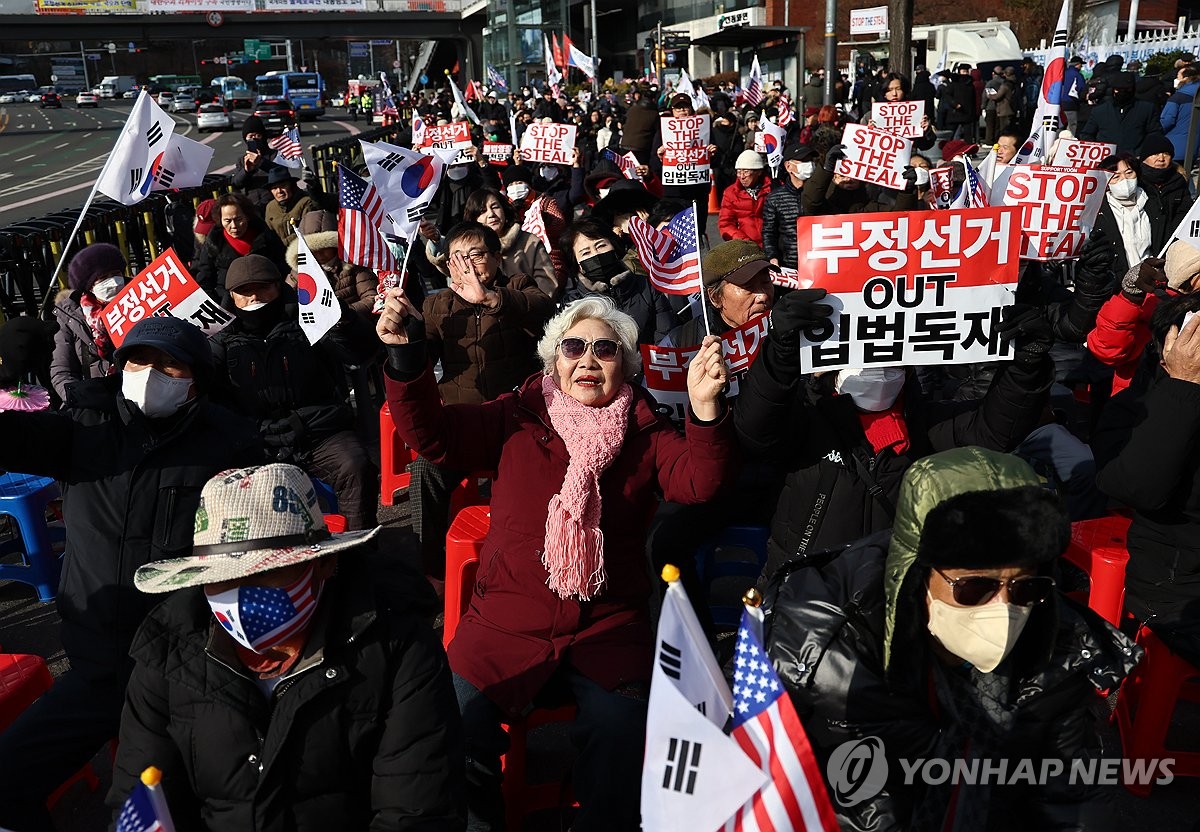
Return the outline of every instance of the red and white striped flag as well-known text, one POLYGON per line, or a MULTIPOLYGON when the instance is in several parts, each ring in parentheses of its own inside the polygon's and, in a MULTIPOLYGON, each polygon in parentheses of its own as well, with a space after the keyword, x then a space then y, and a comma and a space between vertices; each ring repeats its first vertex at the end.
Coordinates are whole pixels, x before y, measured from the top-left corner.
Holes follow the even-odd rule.
POLYGON ((724 825, 724 832, 837 832, 839 827, 823 778, 801 722, 763 644, 761 609, 746 607, 737 635, 732 736, 743 750, 768 777, 768 782, 724 825))
POLYGON ((382 202, 373 184, 356 175, 344 165, 339 165, 339 195, 338 226, 339 256, 346 262, 371 268, 377 272, 385 270, 393 271, 397 269, 395 258, 380 231, 387 218, 382 202))
POLYGON ((656 230, 636 214, 629 219, 628 230, 637 250, 639 259, 647 270, 653 287, 663 293, 689 295, 702 289, 702 275, 698 244, 699 237, 694 205, 677 214, 663 231, 656 230))
POLYGON ((638 165, 637 160, 632 151, 629 151, 624 154, 619 154, 611 148, 605 148, 603 152, 604 157, 616 164, 626 178, 633 180, 640 181, 641 177, 637 174, 636 169, 638 165))
POLYGON ((749 82, 744 94, 745 103, 751 106, 759 104, 763 97, 763 88, 761 68, 756 54, 754 54, 749 76, 749 82))
POLYGON ((777 101, 777 117, 776 122, 779 127, 785 128, 791 124, 794 119, 794 115, 789 98, 785 95, 781 95, 777 101))
POLYGON ((545 197, 537 197, 527 208, 522 223, 522 229, 538 238, 544 246, 547 252, 551 252, 551 246, 542 211, 545 197))
MULTIPOLYGON (((278 151, 279 157, 277 161, 282 164, 299 160, 302 162, 303 151, 297 126, 293 126, 268 142, 268 148, 278 151)), ((292 168, 297 165, 287 165, 292 168)))

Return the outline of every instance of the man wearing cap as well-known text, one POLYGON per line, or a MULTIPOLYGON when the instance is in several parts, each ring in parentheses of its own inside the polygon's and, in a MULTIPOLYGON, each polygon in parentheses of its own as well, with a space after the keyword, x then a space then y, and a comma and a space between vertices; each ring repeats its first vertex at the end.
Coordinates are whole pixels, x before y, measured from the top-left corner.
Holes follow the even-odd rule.
POLYGON ((1111 72, 1107 77, 1113 95, 1093 107, 1087 122, 1080 130, 1078 135, 1081 140, 1114 143, 1118 152, 1127 152, 1138 155, 1146 138, 1153 134, 1160 134, 1162 130, 1155 105, 1135 98, 1136 75, 1131 72, 1111 72))
POLYGON ((0 412, 0 467, 58 479, 63 485, 63 514, 69 532, 57 599, 61 639, 71 669, 0 735, 0 827, 22 832, 52 828, 45 807, 46 798, 116 734, 126 684, 132 665, 127 655, 134 634, 153 603, 133 589, 133 571, 153 559, 180 555, 190 547, 194 512, 203 483, 219 469, 259 461, 262 452, 253 424, 210 402, 212 360, 206 336, 190 323, 171 317, 147 317, 132 326, 114 356, 120 374, 76 383, 69 409, 55 412, 0 412))
MULTIPOLYGON (((743 240, 731 240, 713 247, 702 260, 703 285, 707 300, 704 308, 708 316, 712 334, 719 335, 739 327, 756 317, 770 312, 775 295, 775 288, 770 278, 771 265, 764 251, 756 244, 743 240)), ((661 344, 668 346, 689 346, 699 344, 707 333, 703 318, 695 317, 674 329, 661 344)))
POLYGON ((744 150, 737 158, 735 164, 736 179, 722 194, 719 218, 719 231, 723 240, 745 240, 761 246, 763 233, 762 225, 763 205, 772 188, 767 172, 763 155, 753 150, 744 150))
POLYGON ((1142 650, 1092 611, 1063 597, 1056 584, 1057 564, 1070 539, 1069 519, 1057 496, 1021 458, 975 447, 962 447, 914 462, 900 485, 893 528, 785 564, 765 590, 771 625, 766 649, 803 722, 821 771, 856 794, 834 806, 842 830, 1117 830, 1112 801, 1119 786, 1069 776, 1076 764, 1093 770, 1105 752, 1096 694, 1115 690, 1141 657, 1142 650), (873 789, 837 775, 847 770, 829 762, 839 746, 856 742, 874 756, 867 765, 887 772, 873 789), (903 777, 908 760, 943 761, 949 770, 983 772, 978 778, 903 777), (1013 774, 1031 765, 1028 779, 1013 774))
POLYGON ((381 562, 367 562, 367 545, 379 529, 333 534, 327 530, 310 479, 294 465, 276 464, 224 471, 205 483, 194 519, 194 545, 187 555, 153 562, 138 569, 135 585, 154 599, 171 592, 139 629, 130 654, 136 663, 126 699, 109 801, 116 812, 148 763, 162 770, 162 788, 177 830, 215 830, 462 830, 465 826, 464 762, 458 709, 444 652, 428 627, 395 592, 381 562))
POLYGON ((273 196, 272 200, 266 207, 264 213, 266 224, 286 246, 295 239, 296 228, 304 214, 320 209, 311 195, 300 193, 297 188, 297 181, 291 168, 278 164, 268 172, 266 186, 273 196))
POLYGON ((224 303, 236 320, 211 340, 215 366, 214 399, 256 421, 269 459, 294 463, 333 487, 350 530, 374 527, 378 496, 378 473, 354 427, 354 416, 346 401, 345 365, 364 364, 374 356, 377 346, 363 318, 343 307, 340 321, 314 345, 309 342, 300 325, 297 294, 268 258, 251 254, 233 261, 227 273, 225 287, 230 296, 224 303))
POLYGON ((784 151, 782 165, 783 173, 766 198, 763 208, 763 223, 762 246, 772 264, 797 269, 797 228, 796 221, 803 213, 803 185, 814 172, 817 154, 810 146, 802 144, 791 144, 784 151))
POLYGON ((978 101, 972 79, 970 66, 964 63, 956 66, 955 73, 950 76, 949 83, 943 86, 941 91, 943 99, 948 101, 945 121, 947 128, 955 130, 953 137, 974 142, 977 131, 979 116, 978 101))

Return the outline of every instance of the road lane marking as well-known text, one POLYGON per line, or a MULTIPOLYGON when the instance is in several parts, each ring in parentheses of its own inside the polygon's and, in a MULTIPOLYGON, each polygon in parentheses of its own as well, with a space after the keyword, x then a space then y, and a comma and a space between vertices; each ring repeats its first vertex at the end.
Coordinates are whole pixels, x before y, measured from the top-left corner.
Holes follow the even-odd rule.
POLYGON ((15 160, 17 162, 21 162, 35 157, 38 154, 29 154, 29 155, 21 157, 15 160))
POLYGON ((63 144, 56 145, 54 149, 60 149, 69 146, 69 143, 61 143, 63 144))

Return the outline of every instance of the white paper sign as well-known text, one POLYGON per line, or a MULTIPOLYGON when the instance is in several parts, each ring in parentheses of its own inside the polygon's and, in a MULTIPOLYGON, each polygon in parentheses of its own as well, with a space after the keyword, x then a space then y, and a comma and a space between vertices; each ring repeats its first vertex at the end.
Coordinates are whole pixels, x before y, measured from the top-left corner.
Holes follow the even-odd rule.
POLYGON ((902 101, 900 102, 877 102, 872 105, 872 121, 874 127, 905 138, 915 139, 923 136, 922 120, 925 116, 925 101, 902 101))
POLYGON ((571 165, 576 141, 576 126, 556 123, 531 123, 527 127, 521 141, 521 158, 524 163, 571 165))
POLYGON ((710 116, 706 114, 680 118, 670 117, 660 118, 664 150, 662 172, 662 185, 667 186, 677 186, 701 184, 709 184, 711 180, 709 151, 711 124, 710 116))
POLYGON ((1081 171, 1032 165, 1011 165, 998 170, 990 197, 990 204, 1021 207, 1022 246, 1021 258, 1036 260, 1053 260, 1074 258, 1078 255, 1092 229, 1098 212, 1103 203, 1111 172, 1096 170, 1081 171))
POLYGON ((1085 141, 1081 140, 1060 138, 1056 143, 1050 166, 1070 168, 1080 171, 1094 169, 1105 159, 1115 154, 1117 150, 1116 145, 1111 143, 1085 141))
POLYGON ((837 161, 835 173, 866 182, 878 184, 894 190, 901 190, 907 185, 902 174, 911 161, 912 141, 882 130, 856 124, 847 124, 844 130, 843 141, 846 152, 846 157, 837 161))

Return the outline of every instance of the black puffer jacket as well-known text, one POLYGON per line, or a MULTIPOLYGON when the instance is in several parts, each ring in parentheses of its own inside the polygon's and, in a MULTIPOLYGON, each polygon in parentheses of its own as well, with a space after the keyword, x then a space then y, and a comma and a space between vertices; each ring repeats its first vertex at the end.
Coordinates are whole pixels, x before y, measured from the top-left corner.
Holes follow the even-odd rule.
POLYGON ((838 215, 873 212, 909 211, 917 209, 916 191, 894 191, 873 185, 860 183, 855 188, 842 188, 833 183, 833 174, 819 164, 803 186, 802 206, 804 215, 838 215))
MULTIPOLYGON (((1112 267, 1113 281, 1110 287, 1114 293, 1119 287, 1120 281, 1131 266, 1126 253, 1119 224, 1107 199, 1102 202, 1094 224, 1093 234, 1102 235, 1109 243, 1115 256, 1112 267)), ((1143 211, 1149 223, 1151 234, 1150 255, 1157 255, 1164 247, 1183 215, 1174 216, 1167 214, 1168 204, 1147 192, 1147 200, 1143 211)))
POLYGON ((0 468, 56 478, 63 482, 64 516, 70 531, 57 600, 62 642, 74 668, 104 674, 123 672, 133 634, 155 601, 134 589, 132 578, 137 568, 152 560, 178 556, 191 549, 195 512, 204 483, 219 470, 260 462, 262 455, 254 425, 203 398, 172 418, 149 421, 120 395, 120 375, 78 382, 72 387, 72 409, 45 413, 0 412, 0 468))
POLYGON ((927 402, 911 374, 903 394, 903 414, 909 437, 909 449, 898 455, 888 448, 876 454, 863 429, 852 398, 826 393, 828 377, 800 376, 798 361, 782 366, 768 342, 742 382, 734 416, 741 446, 751 457, 780 460, 788 471, 772 523, 766 575, 801 551, 812 552, 843 544, 891 526, 902 476, 914 461, 937 451, 968 445, 1009 452, 1038 425, 1054 378, 1053 362, 1047 357, 1031 369, 1009 361, 998 373, 983 400, 972 402, 927 402))
POLYGON ((778 261, 779 265, 793 269, 797 268, 797 220, 803 213, 803 189, 792 186, 791 177, 783 171, 780 177, 766 197, 762 215, 762 242, 769 259, 778 261))
MULTIPOLYGON (((801 717, 823 773, 831 754, 841 743, 873 736, 880 739, 889 764, 884 788, 851 808, 833 804, 843 832, 897 832, 913 828, 912 815, 926 788, 919 782, 908 786, 900 760, 967 757, 969 750, 951 743, 944 719, 933 707, 928 632, 896 633, 892 640, 890 663, 885 663, 885 627, 888 618, 885 593, 897 572, 889 555, 890 532, 880 532, 850 546, 789 563, 767 590, 768 651, 801 717)), ((1097 733, 1098 690, 1114 690, 1138 659, 1141 651, 1093 613, 1060 597, 1055 604, 1036 609, 1011 659, 1013 674, 1014 729, 991 756, 1008 759, 1008 777, 1021 758, 1030 758, 1038 771, 1042 760, 1061 760, 1068 771, 1074 760, 1086 765, 1099 756, 1120 757, 1119 749, 1103 749, 1097 733), (1056 633, 1053 641, 1028 640, 1048 632, 1056 633)), ((1060 830, 1064 832, 1095 832, 1119 827, 1111 802, 1119 786, 1070 786, 1065 776, 1042 786, 1019 784, 991 787, 987 822, 979 830, 1060 830)), ((924 605, 923 591, 913 603, 924 605)))
POLYGON ((676 318, 666 296, 654 289, 638 261, 636 252, 631 250, 623 259, 631 271, 623 280, 602 293, 593 291, 584 286, 577 277, 570 281, 561 301, 562 306, 586 296, 604 294, 613 300, 619 310, 631 316, 638 326, 638 344, 658 344, 676 324, 676 318))
POLYGON ((216 370, 213 399, 259 422, 288 419, 294 415, 302 425, 294 450, 306 450, 332 434, 354 427, 353 414, 346 400, 346 365, 364 363, 374 354, 377 344, 362 317, 343 309, 341 321, 313 346, 299 325, 295 290, 285 284, 282 290, 280 321, 263 336, 249 331, 239 319, 210 340, 216 370))
MULTIPOLYGON (((216 299, 223 300, 228 297, 225 282, 226 273, 231 263, 240 256, 226 240, 223 229, 219 223, 209 232, 206 240, 196 253, 191 270, 198 283, 216 299)), ((268 228, 263 220, 256 215, 250 219, 250 226, 258 232, 251 243, 250 253, 265 256, 276 266, 281 276, 290 273, 285 254, 286 248, 277 235, 268 228)))
POLYGON ((337 574, 325 588, 309 642, 296 667, 267 699, 233 655, 232 641, 219 631, 200 587, 178 591, 153 611, 139 632, 132 651, 136 666, 129 685, 109 803, 117 810, 144 767, 152 763, 162 770, 164 791, 178 832, 241 830, 292 832, 391 830, 451 832, 465 828, 461 734, 457 707, 444 652, 428 628, 401 604, 377 597, 380 585, 361 563, 362 552, 343 553, 337 574))

